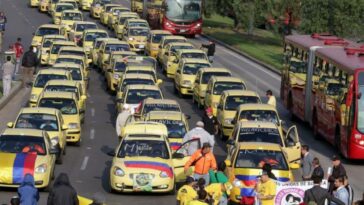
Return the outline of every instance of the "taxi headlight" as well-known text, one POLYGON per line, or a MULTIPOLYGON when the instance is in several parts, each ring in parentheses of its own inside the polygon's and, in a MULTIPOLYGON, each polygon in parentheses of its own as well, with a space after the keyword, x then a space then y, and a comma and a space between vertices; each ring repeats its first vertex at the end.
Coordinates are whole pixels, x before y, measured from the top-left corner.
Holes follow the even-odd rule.
POLYGON ((78 123, 69 123, 68 126, 69 129, 78 129, 79 127, 78 123))
POLYGON ((118 167, 114 167, 114 173, 113 171, 114 175, 119 176, 124 176, 125 174, 125 173, 122 169, 118 167))
POLYGON ((191 86, 192 85, 191 81, 187 80, 183 80, 185 81, 182 81, 182 84, 185 86, 191 86))
POLYGON ((135 39, 131 37, 128 38, 129 41, 133 41, 135 39))
POLYGON ((242 187, 242 184, 240 180, 236 179, 234 179, 233 184, 233 186, 240 188, 242 187))
POLYGON ((35 94, 31 94, 31 95, 30 99, 33 100, 37 100, 38 96, 35 94))
POLYGON ((59 138, 57 137, 55 137, 51 139, 51 143, 54 148, 59 142, 59 138))
POLYGON ((43 164, 39 165, 39 166, 35 168, 35 172, 38 173, 45 173, 47 170, 47 165, 46 164, 43 164))
POLYGON ((117 79, 119 79, 119 74, 114 74, 114 78, 117 79))
POLYGON ((162 178, 167 178, 168 176, 168 175, 165 171, 161 171, 160 175, 158 175, 162 178))
POLYGON ((214 103, 211 105, 215 108, 217 108, 219 104, 220 103, 214 103))
POLYGON ((226 124, 231 124, 231 123, 233 119, 231 118, 227 118, 229 119, 225 119, 224 122, 226 124))

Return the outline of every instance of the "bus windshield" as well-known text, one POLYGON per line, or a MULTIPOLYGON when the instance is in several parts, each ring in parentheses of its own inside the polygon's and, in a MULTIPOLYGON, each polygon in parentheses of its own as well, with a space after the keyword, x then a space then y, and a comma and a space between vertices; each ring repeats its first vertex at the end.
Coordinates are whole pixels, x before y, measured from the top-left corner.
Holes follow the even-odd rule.
POLYGON ((200 0, 166 0, 164 4, 166 12, 166 16, 168 19, 175 20, 182 20, 193 21, 197 20, 201 18, 201 5, 202 1, 200 0))

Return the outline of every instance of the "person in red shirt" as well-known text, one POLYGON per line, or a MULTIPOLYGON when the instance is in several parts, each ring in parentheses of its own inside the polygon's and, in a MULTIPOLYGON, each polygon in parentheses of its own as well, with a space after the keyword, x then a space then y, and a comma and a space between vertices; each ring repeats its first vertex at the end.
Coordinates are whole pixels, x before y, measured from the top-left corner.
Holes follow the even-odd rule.
POLYGON ((16 64, 15 73, 18 73, 19 71, 20 61, 22 56, 24 52, 24 49, 22 44, 21 43, 22 38, 21 40, 21 38, 17 38, 17 42, 14 44, 14 48, 16 59, 16 64))

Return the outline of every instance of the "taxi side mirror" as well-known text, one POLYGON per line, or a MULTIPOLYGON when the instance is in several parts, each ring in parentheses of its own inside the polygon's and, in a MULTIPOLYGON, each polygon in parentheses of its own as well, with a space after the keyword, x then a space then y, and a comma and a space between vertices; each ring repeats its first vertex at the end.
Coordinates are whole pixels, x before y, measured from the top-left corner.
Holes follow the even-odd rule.
POLYGON ((224 162, 226 166, 227 167, 231 167, 231 161, 229 160, 225 160, 224 162))
POLYGON ((62 129, 63 131, 68 129, 68 126, 66 125, 62 125, 62 129))
POLYGON ((176 73, 181 74, 181 70, 177 70, 176 73))
POLYGON ((296 163, 290 163, 289 165, 290 169, 299 169, 300 167, 300 165, 296 163))
POLYGON ((159 79, 158 79, 156 83, 158 84, 156 85, 159 85, 163 83, 163 80, 159 79))
POLYGON ((13 122, 8 122, 7 125, 8 128, 13 128, 14 124, 13 122))
POLYGON ((185 113, 185 117, 187 120, 191 119, 191 116, 186 114, 185 113))
POLYGON ((110 150, 112 151, 107 152, 107 155, 113 157, 117 154, 116 153, 115 150, 110 150))
POLYGON ((222 105, 220 103, 217 107, 217 109, 222 110, 222 105))
POLYGON ((172 158, 175 159, 181 159, 185 157, 183 153, 178 153, 176 152, 172 154, 172 158))
POLYGON ((87 99, 87 96, 86 95, 82 95, 81 97, 81 101, 82 99, 83 101, 87 99))
POLYGON ((231 139, 230 139, 228 140, 227 140, 226 144, 229 145, 233 145, 231 146, 235 145, 235 141, 231 139))
POLYGON ((84 114, 85 113, 85 109, 80 109, 79 113, 80 111, 80 114, 84 114))

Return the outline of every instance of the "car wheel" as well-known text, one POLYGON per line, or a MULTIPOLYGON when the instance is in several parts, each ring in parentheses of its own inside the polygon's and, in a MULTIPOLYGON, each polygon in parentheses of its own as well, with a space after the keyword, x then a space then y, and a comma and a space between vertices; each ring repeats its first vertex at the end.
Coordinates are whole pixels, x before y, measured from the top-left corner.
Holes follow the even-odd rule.
POLYGON ((173 187, 173 189, 168 193, 171 195, 175 195, 176 194, 177 186, 175 181, 173 187))
POLYGON ((58 155, 56 160, 56 164, 62 164, 63 162, 63 154, 62 153, 58 153, 60 154, 58 155))

